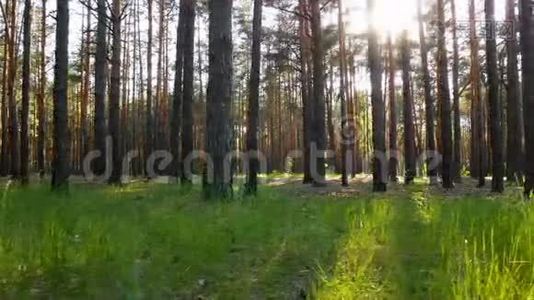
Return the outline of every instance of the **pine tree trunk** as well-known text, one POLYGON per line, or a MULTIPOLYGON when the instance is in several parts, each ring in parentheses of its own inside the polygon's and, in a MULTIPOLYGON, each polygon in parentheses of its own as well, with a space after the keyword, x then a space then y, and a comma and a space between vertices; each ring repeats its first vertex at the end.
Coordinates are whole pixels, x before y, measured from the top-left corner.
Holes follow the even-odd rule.
POLYGON ((54 80, 54 157, 52 179, 52 188, 55 190, 64 190, 68 188, 68 180, 70 173, 70 160, 69 156, 70 150, 68 118, 68 48, 69 26, 69 9, 68 0, 57 0, 56 50, 54 80))
POLYGON ((522 67, 523 89, 523 109, 525 125, 525 140, 526 166, 525 170, 526 174, 526 180, 524 186, 525 196, 530 197, 534 187, 534 118, 531 117, 534 113, 534 17, 532 13, 534 9, 534 5, 531 1, 521 0, 520 3, 521 41, 522 67))
POLYGON ((17 70, 17 57, 15 52, 16 44, 16 18, 17 12, 16 5, 17 1, 13 0, 10 7, 10 28, 9 33, 10 43, 8 57, 9 55, 9 66, 7 86, 7 96, 9 108, 9 133, 8 138, 10 142, 10 172, 14 179, 18 179, 20 176, 20 144, 19 135, 18 112, 16 97, 15 83, 17 70))
POLYGON ((327 126, 328 138, 328 149, 334 152, 334 157, 330 161, 334 166, 334 170, 336 173, 340 172, 339 163, 338 157, 339 158, 337 146, 337 141, 335 132, 335 128, 333 120, 334 87, 334 63, 331 61, 329 64, 329 70, 328 74, 329 80, 328 86, 326 89, 328 93, 325 99, 326 109, 327 126))
POLYGON ((167 23, 166 12, 166 5, 165 1, 159 1, 159 17, 158 40, 157 63, 156 90, 155 100, 156 122, 155 121, 156 131, 155 137, 156 139, 155 144, 158 150, 168 150, 168 143, 165 132, 166 128, 166 112, 168 108, 165 103, 166 95, 164 89, 166 73, 166 64, 164 64, 164 57, 166 42, 165 36, 167 23))
POLYGON ((307 7, 308 5, 307 0, 299 0, 299 29, 300 63, 301 90, 303 113, 303 144, 304 146, 303 169, 304 174, 303 183, 311 183, 312 179, 310 169, 311 162, 310 155, 310 148, 312 137, 312 129, 311 131, 313 113, 311 104, 310 83, 310 73, 308 61, 309 61, 309 46, 307 34, 307 24, 308 20, 304 17, 307 13, 307 7))
POLYGON ((95 92, 94 135, 95 149, 100 152, 100 157, 95 160, 95 165, 94 170, 96 175, 101 175, 105 173, 107 162, 107 156, 109 155, 106 150, 106 138, 107 134, 105 110, 106 106, 105 101, 107 86, 107 76, 108 70, 107 53, 108 47, 107 42, 108 22, 107 7, 106 0, 97 0, 97 6, 98 18, 97 22, 96 41, 95 68, 95 92))
POLYGON ((451 112, 450 93, 448 79, 448 66, 445 33, 444 0, 437 0, 438 24, 438 36, 437 79, 437 93, 439 106, 441 125, 442 154, 443 158, 442 163, 442 184, 445 189, 453 188, 453 183, 451 171, 452 163, 452 135, 451 112))
POLYGON ((451 0, 452 21, 453 57, 452 71, 453 79, 453 101, 454 123, 454 136, 453 163, 452 172, 453 180, 457 182, 461 182, 461 171, 462 167, 461 156, 461 141, 462 143, 461 134, 460 111, 459 77, 459 50, 456 23, 456 11, 455 0, 451 0))
POLYGON ((213 162, 212 166, 207 165, 208 169, 204 170, 204 191, 207 198, 214 197, 227 198, 232 196, 232 185, 231 174, 228 164, 225 165, 225 159, 231 150, 232 136, 231 108, 232 96, 233 69, 232 58, 233 49, 232 42, 232 12, 233 0, 208 0, 209 14, 209 77, 206 108, 206 150, 208 156, 213 162))
MULTIPOLYGON (((518 48, 516 31, 506 39, 507 63, 507 76, 506 95, 507 103, 506 107, 507 123, 507 140, 506 177, 509 182, 518 183, 522 183, 522 159, 523 155, 522 134, 521 112, 520 99, 520 84, 518 70, 518 48)), ((514 28, 517 28, 517 24, 515 10, 515 0, 507 0, 506 5, 506 18, 507 22, 514 24, 514 28)))
MULTIPOLYGON (((80 162, 83 163, 84 158, 89 150, 88 140, 89 136, 88 131, 88 112, 87 112, 89 100, 90 86, 90 53, 91 49, 90 45, 91 41, 91 16, 92 12, 88 9, 86 18, 84 46, 82 47, 84 50, 82 55, 83 59, 83 83, 81 100, 80 117, 80 131, 79 150, 80 162)), ((91 0, 88 1, 88 6, 91 7, 91 0)))
POLYGON ((478 177, 478 186, 481 187, 485 184, 485 175, 483 170, 484 162, 483 153, 482 155, 484 137, 483 110, 480 81, 480 70, 478 52, 479 47, 476 29, 475 12, 475 4, 474 0, 470 0, 469 10, 470 30, 470 36, 471 68, 470 72, 471 80, 471 95, 472 99, 471 112, 472 119, 471 140, 471 172, 473 177, 478 177))
POLYGON ((499 97, 499 88, 497 64, 496 28, 495 17, 495 0, 485 0, 485 6, 486 20, 489 21, 490 30, 486 32, 486 55, 488 79, 489 91, 488 89, 489 107, 489 119, 490 127, 491 153, 492 179, 492 192, 502 193, 504 190, 503 180, 504 172, 503 138, 502 136, 501 103, 499 97))
MULTIPOLYGON (((382 81, 381 83, 382 72, 380 54, 376 29, 372 24, 372 19, 369 26, 368 41, 368 49, 371 89, 372 113, 373 148, 374 152, 372 156, 373 178, 373 191, 378 192, 385 192, 387 188, 386 162, 384 162, 386 150, 385 135, 385 108, 382 96, 382 81)), ((375 0, 368 0, 368 15, 372 16, 375 6, 375 0)))
POLYGON ((154 149, 154 145, 155 139, 154 137, 155 131, 153 127, 154 125, 154 112, 153 107, 152 82, 152 58, 153 36, 152 20, 153 16, 153 0, 147 0, 148 12, 148 27, 147 58, 147 86, 146 97, 147 95, 146 104, 146 121, 145 146, 145 172, 147 176, 149 176, 147 168, 146 163, 149 157, 152 153, 154 149))
MULTIPOLYGON (((425 104, 425 126, 426 138, 426 152, 432 153, 436 151, 435 122, 435 109, 434 100, 432 95, 431 80, 428 64, 428 53, 423 22, 422 9, 422 0, 418 0, 418 5, 417 9, 418 11, 419 33, 420 48, 421 64, 423 81, 425 104)), ((430 180, 430 184, 437 184, 437 169, 431 166, 431 160, 427 159, 427 175, 430 180)))
MULTIPOLYGON (((194 58, 195 20, 196 0, 186 0, 185 6, 186 10, 185 17, 186 17, 184 38, 184 45, 183 88, 182 118, 183 122, 182 129, 182 162, 193 152, 193 142, 194 137, 193 132, 194 117, 193 113, 194 81, 194 58)), ((189 179, 184 172, 182 175, 182 183, 190 183, 189 179)))
POLYGON ((175 65, 174 91, 173 98, 173 103, 171 123, 171 134, 170 138, 171 148, 171 152, 173 156, 172 175, 178 178, 181 176, 181 159, 179 150, 180 146, 180 135, 182 120, 182 109, 183 91, 182 93, 183 77, 184 51, 184 36, 186 17, 185 15, 186 11, 186 7, 185 0, 181 0, 180 3, 179 22, 177 30, 176 52, 175 65))
POLYGON ((388 167, 389 173, 389 179, 393 182, 398 182, 397 173, 398 163, 398 159, 396 155, 397 151, 397 109, 396 102, 395 79, 395 60, 393 51, 393 47, 390 34, 387 41, 388 55, 388 87, 389 109, 389 152, 390 150, 388 167))
POLYGON ((121 73, 121 17, 121 0, 113 0, 112 5, 111 22, 112 20, 112 45, 111 68, 110 79, 108 131, 111 137, 112 146, 111 151, 111 158, 112 166, 111 175, 108 181, 111 184, 121 184, 122 162, 120 136, 120 95, 121 73))
POLYGON ((45 174, 46 152, 46 111, 45 107, 46 87, 46 19, 46 0, 42 0, 40 43, 40 56, 39 60, 40 66, 39 73, 39 91, 37 97, 38 123, 37 157, 37 166, 41 179, 45 174))
POLYGON ((248 101, 247 120, 247 140, 246 147, 249 157, 249 167, 247 181, 246 192, 250 194, 256 194, 257 188, 257 177, 259 169, 259 162, 256 156, 258 149, 259 121, 259 92, 261 65, 261 47, 262 37, 261 33, 262 29, 262 10, 263 0, 254 0, 253 31, 252 41, 251 66, 248 101))
POLYGON ((4 29, 4 43, 3 58, 2 81, 2 92, 1 99, 2 103, 1 112, 2 131, 1 136, 2 140, 1 151, 1 157, 0 176, 4 177, 9 174, 9 153, 8 130, 8 121, 7 94, 7 86, 9 63, 8 57, 9 39, 9 28, 6 21, 6 25, 4 29))
POLYGON ((29 128, 30 84, 30 73, 31 39, 32 8, 31 0, 25 0, 23 18, 23 55, 22 78, 22 103, 21 126, 21 146, 20 150, 21 156, 21 180, 22 184, 29 184, 29 164, 31 159, 29 145, 29 128))
POLYGON ((313 120, 312 125, 313 141, 316 147, 311 149, 316 148, 317 153, 312 153, 312 157, 315 158, 315 168, 312 167, 312 176, 314 185, 325 185, 325 158, 322 152, 326 150, 326 130, 325 113, 326 111, 324 93, 325 87, 324 57, 321 20, 320 0, 311 0, 311 22, 313 42, 313 109, 313 120))
POLYGON ((353 160, 348 157, 347 148, 352 149, 354 146, 352 133, 353 125, 347 114, 347 100, 348 96, 347 81, 347 62, 345 42, 345 26, 343 18, 343 0, 338 0, 338 15, 339 37, 340 74, 340 87, 341 125, 342 138, 341 143, 341 166, 342 176, 341 180, 343 186, 348 186, 348 172, 354 170, 353 160), (350 170, 348 170, 348 165, 350 166, 350 170))
POLYGON ((417 174, 416 165, 415 128, 413 111, 414 107, 413 98, 411 90, 410 73, 411 69, 410 64, 411 55, 410 51, 410 47, 408 39, 408 32, 406 31, 402 35, 401 56, 403 87, 403 102, 404 138, 404 149, 405 171, 405 184, 411 184, 417 174))

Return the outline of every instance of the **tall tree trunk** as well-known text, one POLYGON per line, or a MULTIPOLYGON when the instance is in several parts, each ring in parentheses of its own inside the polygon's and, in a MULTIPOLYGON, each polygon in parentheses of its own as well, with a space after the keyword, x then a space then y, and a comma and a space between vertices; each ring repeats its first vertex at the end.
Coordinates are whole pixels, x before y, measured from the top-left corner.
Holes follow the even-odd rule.
MULTIPOLYGON (((328 93, 325 99, 326 109, 327 126, 328 138, 328 149, 334 151, 334 156, 332 160, 331 160, 334 167, 335 172, 340 172, 339 163, 338 157, 339 158, 337 146, 337 141, 335 133, 335 128, 333 120, 333 114, 334 92, 334 64, 332 60, 329 64, 329 70, 328 74, 329 80, 328 86, 326 89, 328 93)), ((281 100, 280 105, 281 107, 281 100)))
MULTIPOLYGON (((82 55, 83 59, 83 83, 81 100, 80 117, 80 137, 79 144, 80 142, 79 151, 80 161, 82 162, 89 150, 88 140, 89 136, 88 131, 89 123, 87 118, 88 114, 87 110, 88 108, 90 88, 90 60, 91 46, 90 48, 91 40, 91 18, 92 12, 88 9, 86 18, 84 46, 82 47, 84 50, 82 55)), ((88 1, 88 6, 91 7, 91 0, 88 1)))
POLYGON ((107 162, 106 143, 107 130, 106 125, 105 107, 106 107, 105 101, 107 86, 107 79, 108 67, 107 56, 108 46, 107 42, 108 22, 107 17, 108 19, 106 0, 97 0, 97 9, 98 15, 96 37, 95 71, 95 89, 94 136, 95 149, 100 152, 100 157, 95 160, 95 174, 100 175, 104 174, 107 162))
POLYGON ((111 184, 120 184, 121 182, 122 165, 120 135, 120 108, 121 60, 121 0, 113 0, 111 17, 112 23, 112 47, 111 66, 110 81, 109 104, 109 111, 108 128, 112 143, 111 156, 112 167, 110 179, 107 181, 111 184))
POLYGON ((209 77, 206 110, 206 151, 209 157, 213 161, 212 170, 204 170, 204 191, 206 197, 215 197, 226 198, 232 196, 232 183, 230 170, 225 165, 225 158, 231 150, 232 132, 231 111, 233 72, 232 55, 233 51, 232 40, 232 12, 233 0, 209 0, 208 4, 209 10, 209 54, 210 58, 209 69, 209 77), (209 177, 207 172, 212 173, 209 177))
MULTIPOLYGON (((435 124, 434 111, 435 109, 434 104, 434 100, 432 96, 431 79, 428 64, 428 53, 423 22, 422 9, 422 0, 418 0, 417 5, 419 29, 420 52, 423 81, 425 104, 425 109, 426 129, 425 127, 426 135, 426 152, 432 153, 436 151, 435 124)), ((430 184, 437 184, 437 169, 431 165, 431 159, 427 159, 427 175, 430 180, 430 184)))
POLYGON ((453 182, 451 174, 452 160, 452 135, 451 112, 450 93, 448 79, 448 66, 445 33, 444 0, 437 0, 438 22, 438 44, 437 65, 438 69, 437 74, 437 91, 441 124, 441 134, 443 146, 442 175, 442 184, 445 189, 453 188, 453 182))
POLYGON ((6 24, 4 30, 4 37, 3 58, 2 81, 2 101, 1 105, 2 133, 1 160, 0 175, 3 177, 9 175, 9 153, 8 130, 8 123, 7 92, 7 87, 9 63, 8 53, 9 43, 9 27, 6 20, 6 24))
POLYGON ((459 79, 459 54, 456 21, 456 11, 455 0, 451 0, 452 23, 453 55, 452 73, 453 77, 453 100, 454 122, 454 140, 453 159, 452 176, 454 181, 461 182, 461 171, 462 167, 461 156, 461 145, 462 141, 461 136, 460 109, 459 79))
POLYGON ((55 55, 54 94, 54 159, 52 177, 52 188, 55 190, 64 190, 68 188, 68 178, 70 174, 70 150, 68 118, 68 48, 69 26, 69 9, 68 0, 57 0, 56 50, 55 55))
POLYGON ((471 167, 470 165, 471 172, 474 177, 478 177, 478 186, 481 187, 485 185, 485 178, 483 168, 484 164, 482 150, 483 152, 483 134, 484 130, 483 117, 483 110, 480 81, 480 70, 478 53, 479 49, 479 46, 476 29, 475 12, 475 0, 470 0, 469 9, 470 36, 471 68, 470 72, 471 82, 471 95, 472 99, 471 112, 472 117, 471 130, 471 167))
POLYGON ((495 0, 485 0, 485 6, 486 20, 489 21, 490 30, 486 33, 486 55, 488 79, 489 91, 488 89, 489 107, 489 114, 491 146, 492 186, 492 192, 502 193, 504 190, 503 178, 504 174, 503 136, 502 135, 501 102, 499 96, 499 82, 497 66, 496 25, 495 20, 495 0))
POLYGON ((31 0, 25 0, 23 18, 24 25, 23 26, 23 55, 22 78, 22 104, 21 127, 21 146, 20 150, 21 156, 21 180, 22 184, 29 184, 29 162, 31 159, 29 145, 29 124, 30 76, 31 34, 32 12, 32 7, 31 0))
MULTIPOLYGON (((148 12, 148 27, 147 58, 147 71, 146 112, 146 125, 145 142, 144 140, 145 148, 145 160, 151 155, 154 148, 154 134, 155 132, 153 127, 154 119, 152 103, 152 59, 153 33, 152 23, 153 13, 153 0, 147 0, 148 12)), ((149 175, 147 170, 146 161, 145 162, 145 172, 148 177, 149 175)))
POLYGON ((143 174, 144 170, 144 162, 146 158, 145 155, 146 127, 141 125, 146 121, 146 111, 144 93, 144 62, 142 52, 141 34, 140 23, 140 18, 139 13, 140 9, 139 0, 136 0, 136 16, 135 20, 136 26, 136 30, 137 46, 138 52, 136 60, 139 65, 139 82, 141 83, 139 86, 139 97, 137 101, 137 118, 139 121, 139 134, 135 136, 138 142, 137 148, 140 154, 137 165, 137 175, 143 174), (144 127, 144 130, 140 129, 144 127))
MULTIPOLYGON (((194 81, 194 58, 195 20, 196 0, 186 0, 185 6, 186 10, 185 17, 186 17, 184 38, 184 45, 183 86, 182 120, 183 122, 182 131, 182 162, 193 152, 193 142, 194 137, 193 132, 194 117, 193 113, 194 81)), ((190 181, 186 174, 182 172, 182 183, 188 184, 190 181)))
POLYGON ((534 17, 532 13, 534 9, 534 5, 531 1, 521 0, 520 5, 521 39, 523 87, 523 109, 525 125, 526 179, 524 186, 525 195, 529 198, 534 188, 534 120, 532 116, 534 113, 534 17))
POLYGON ((171 151, 173 158, 172 175, 178 178, 181 176, 181 164, 180 159, 181 159, 179 150, 180 146, 180 135, 182 120, 181 122, 182 114, 182 103, 183 95, 182 91, 183 79, 184 49, 184 35, 186 16, 185 18, 186 8, 185 0, 181 0, 180 3, 179 22, 177 32, 176 50, 175 71, 174 85, 173 104, 171 123, 171 134, 170 138, 171 146, 171 151))
POLYGON ((341 147, 341 166, 342 176, 341 180, 343 186, 348 186, 348 172, 354 170, 353 161, 348 155, 347 150, 347 145, 351 150, 353 147, 353 136, 347 129, 352 130, 352 125, 347 114, 347 100, 348 96, 347 81, 347 60, 345 42, 345 26, 343 18, 343 0, 338 0, 338 15, 339 37, 340 76, 340 96, 341 118, 341 130, 342 134, 341 147), (351 167, 349 171, 348 168, 349 164, 351 167))
POLYGON ((393 51, 393 47, 391 39, 391 35, 388 35, 387 45, 388 51, 388 87, 389 109, 389 146, 390 154, 388 166, 389 173, 389 177, 392 182, 398 182, 397 173, 398 164, 397 151, 397 109, 396 105, 395 76, 395 60, 393 51))
POLYGON ((313 42, 313 120, 312 124, 315 147, 311 149, 316 148, 316 153, 312 153, 312 159, 315 159, 315 168, 312 168, 312 178, 315 185, 325 185, 325 157, 323 153, 326 149, 326 134, 325 113, 326 111, 324 93, 325 88, 324 65, 324 56, 322 34, 320 0, 311 0, 311 22, 313 42))
POLYGON ((300 63, 301 91, 303 111, 303 143, 304 147, 303 170, 304 174, 303 183, 311 183, 312 181, 310 166, 311 164, 310 151, 310 147, 312 139, 312 129, 311 131, 313 113, 311 104, 310 81, 310 69, 308 64, 310 52, 309 42, 307 34, 307 25, 308 19, 304 16, 308 13, 307 10, 308 4, 307 0, 299 0, 299 29, 300 63))
MULTIPOLYGON (((369 27, 368 38, 368 49, 371 89, 372 112, 373 142, 373 148, 374 152, 372 160, 373 174, 373 191, 378 192, 385 192, 387 189, 387 179, 385 162, 384 162, 386 150, 385 135, 385 108, 382 96, 382 85, 381 81, 382 73, 380 54, 376 29, 374 25, 374 20, 371 19, 369 27)), ((375 0, 367 0, 368 10, 368 15, 372 18, 375 6, 375 0)))
POLYGON ((46 0, 42 0, 40 43, 40 56, 39 61, 40 65, 39 70, 39 91, 37 95, 38 125, 37 155, 37 166, 41 179, 45 174, 46 148, 46 111, 45 107, 46 87, 46 0))
POLYGON ((403 101, 404 103, 403 108, 404 130, 404 149, 405 171, 405 184, 411 184, 417 174, 416 165, 415 128, 413 111, 414 113, 414 107, 413 98, 411 90, 410 73, 411 69, 410 64, 411 55, 410 51, 410 47, 408 39, 408 32, 404 31, 402 36, 401 55, 403 86, 403 101))
POLYGON ((251 194, 255 194, 257 190, 257 178, 259 166, 259 162, 256 156, 258 149, 259 121, 259 93, 261 62, 261 47, 262 37, 261 33, 262 29, 262 10, 263 0, 254 0, 253 30, 251 60, 251 69, 249 87, 247 119, 247 139, 246 146, 249 157, 249 167, 247 180, 246 193, 251 194))
POLYGON ((17 68, 16 43, 17 45, 16 19, 17 11, 16 7, 17 1, 13 0, 10 7, 10 19, 11 23, 9 33, 10 43, 8 56, 9 56, 9 73, 7 85, 7 95, 9 106, 9 130, 10 152, 10 165, 11 173, 14 179, 18 179, 20 176, 20 148, 18 116, 18 111, 16 97, 15 83, 17 68))
POLYGON ((156 129, 155 140, 156 150, 166 150, 165 132, 164 134, 165 127, 164 112, 167 109, 164 104, 164 100, 165 96, 162 90, 164 71, 163 59, 164 51, 165 28, 166 24, 165 0, 159 0, 159 25, 157 38, 158 42, 157 55, 157 67, 155 99, 155 125, 156 129))
MULTIPOLYGON (((507 63, 507 79, 506 91, 507 103, 506 107, 507 123, 507 141, 506 176, 508 181, 518 183, 522 182, 522 174, 521 169, 523 153, 522 136, 521 110, 520 103, 520 86, 518 70, 518 48, 516 31, 506 39, 507 63)), ((507 0, 506 5, 506 19, 509 23, 514 24, 513 28, 517 28, 517 24, 515 10, 515 0, 507 0)))

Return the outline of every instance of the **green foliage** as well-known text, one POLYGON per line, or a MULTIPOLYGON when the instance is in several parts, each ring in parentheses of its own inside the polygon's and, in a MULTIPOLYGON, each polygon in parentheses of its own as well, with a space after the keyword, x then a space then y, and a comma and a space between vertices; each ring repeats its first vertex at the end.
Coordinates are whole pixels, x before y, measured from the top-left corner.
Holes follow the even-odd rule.
POLYGON ((140 299, 192 298, 247 299, 255 298, 292 299, 305 293, 311 298, 324 299, 390 298, 409 299, 442 299, 501 298, 526 299, 534 297, 534 210, 531 205, 521 202, 517 190, 494 199, 477 193, 466 196, 445 195, 420 183, 408 188, 394 187, 387 194, 373 195, 365 193, 321 195, 314 190, 268 187, 260 189, 258 198, 247 197, 232 202, 202 201, 200 187, 180 188, 176 186, 140 183, 124 187, 72 186, 69 196, 58 196, 45 187, 16 188, 3 192, 0 201, 0 298, 53 298, 140 299))

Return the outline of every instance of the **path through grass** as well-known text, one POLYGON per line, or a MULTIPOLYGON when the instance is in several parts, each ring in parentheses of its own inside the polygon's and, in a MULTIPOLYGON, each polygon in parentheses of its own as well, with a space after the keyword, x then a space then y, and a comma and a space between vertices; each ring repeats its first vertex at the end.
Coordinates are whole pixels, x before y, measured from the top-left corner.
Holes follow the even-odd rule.
POLYGON ((257 199, 240 199, 230 203, 204 202, 197 187, 187 190, 167 185, 139 183, 123 188, 75 186, 68 197, 58 197, 43 187, 10 190, 0 199, 0 298, 30 298, 166 299, 170 298, 191 299, 201 296, 210 299, 293 299, 301 297, 316 299, 395 299, 502 298, 528 299, 534 297, 534 210, 532 205, 521 202, 515 192, 493 199, 480 194, 461 197, 430 190, 422 184, 407 188, 399 187, 383 195, 367 194, 365 186, 348 194, 339 193, 325 194, 317 190, 291 192, 292 188, 264 187, 257 199))
POLYGON ((396 191, 367 201, 365 214, 354 215, 350 229, 338 251, 338 257, 333 272, 324 274, 313 295, 321 299, 358 299, 362 298, 389 299, 532 299, 534 295, 534 210, 531 205, 516 201, 515 193, 492 199, 486 196, 454 197, 430 193, 426 187, 419 185, 403 191, 396 191))

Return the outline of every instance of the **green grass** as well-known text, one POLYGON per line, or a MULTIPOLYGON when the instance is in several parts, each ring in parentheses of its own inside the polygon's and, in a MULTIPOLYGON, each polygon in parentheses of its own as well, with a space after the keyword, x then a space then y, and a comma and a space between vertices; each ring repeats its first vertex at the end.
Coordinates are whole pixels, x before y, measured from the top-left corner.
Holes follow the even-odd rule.
POLYGON ((407 189, 400 187, 382 195, 366 193, 348 196, 321 196, 314 192, 298 196, 291 193, 291 189, 261 188, 259 198, 240 199, 225 203, 203 201, 197 187, 188 190, 169 185, 135 184, 123 188, 74 186, 69 196, 56 196, 47 187, 13 188, 3 193, 0 203, 0 298, 170 299, 189 299, 201 296, 211 299, 249 299, 253 298, 292 299, 305 294, 312 299, 467 299, 532 299, 534 295, 534 207, 523 202, 515 191, 493 199, 476 193, 461 197, 430 190, 421 183, 407 189))
POLYGON ((520 202, 515 192, 496 198, 481 195, 464 197, 439 195, 428 191, 424 186, 418 185, 405 191, 389 193, 381 198, 373 198, 365 203, 365 213, 355 213, 350 226, 350 231, 338 247, 338 255, 333 272, 329 273, 324 272, 321 280, 315 288, 314 297, 322 299, 359 299, 363 298, 420 299, 534 299, 534 212, 533 205, 520 202))
POLYGON ((261 295, 276 298, 287 298, 313 280, 315 266, 333 256, 333 243, 346 229, 344 213, 349 202, 330 203, 326 200, 307 201, 288 198, 271 191, 263 191, 259 198, 228 203, 206 202, 200 199, 200 192, 194 189, 189 191, 166 185, 135 185, 124 188, 107 188, 100 189, 77 187, 72 189, 70 197, 58 197, 42 187, 10 191, 2 199, 0 217, 0 298, 36 297, 114 299, 121 298, 192 298, 199 295, 222 298, 247 298, 261 295))

